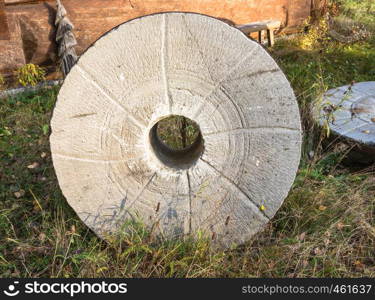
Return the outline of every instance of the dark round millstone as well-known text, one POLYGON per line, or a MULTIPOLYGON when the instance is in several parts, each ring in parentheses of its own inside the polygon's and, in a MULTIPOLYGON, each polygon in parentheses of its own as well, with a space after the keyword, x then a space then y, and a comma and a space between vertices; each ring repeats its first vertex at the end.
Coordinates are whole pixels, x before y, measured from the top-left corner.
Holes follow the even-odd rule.
POLYGON ((322 104, 319 109, 318 120, 320 125, 329 127, 330 132, 353 145, 353 149, 349 156, 360 163, 370 163, 375 162, 375 81, 369 82, 362 82, 331 89, 325 93, 322 104))

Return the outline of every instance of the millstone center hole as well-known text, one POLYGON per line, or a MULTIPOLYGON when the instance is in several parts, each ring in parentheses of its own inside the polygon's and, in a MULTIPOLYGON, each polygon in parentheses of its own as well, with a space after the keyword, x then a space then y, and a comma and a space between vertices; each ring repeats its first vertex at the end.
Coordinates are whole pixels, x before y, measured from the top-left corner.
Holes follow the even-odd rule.
POLYGON ((157 128, 157 135, 161 142, 163 142, 165 145, 174 150, 183 150, 191 146, 197 139, 200 132, 198 125, 193 121, 183 116, 173 115, 163 119, 156 124, 157 128))
POLYGON ((171 115, 157 122, 152 128, 150 132, 150 143, 155 154, 159 160, 170 167, 181 169, 189 168, 199 158, 203 151, 203 139, 198 124, 186 117, 178 115, 171 115))

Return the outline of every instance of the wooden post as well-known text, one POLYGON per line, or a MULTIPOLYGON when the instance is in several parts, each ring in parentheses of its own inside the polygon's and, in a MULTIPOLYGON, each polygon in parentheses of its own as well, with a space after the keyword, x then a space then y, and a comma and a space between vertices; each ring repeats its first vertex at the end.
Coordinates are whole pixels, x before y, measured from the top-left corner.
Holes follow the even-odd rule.
POLYGON ((4 0, 0 0, 0 40, 9 40, 10 38, 9 29, 6 15, 5 10, 5 4, 4 0))
POLYGON ((258 32, 258 40, 261 45, 263 41, 263 31, 261 30, 259 31, 258 32))
POLYGON ((267 29, 267 36, 268 42, 268 46, 271 47, 274 45, 274 33, 273 29, 267 29))

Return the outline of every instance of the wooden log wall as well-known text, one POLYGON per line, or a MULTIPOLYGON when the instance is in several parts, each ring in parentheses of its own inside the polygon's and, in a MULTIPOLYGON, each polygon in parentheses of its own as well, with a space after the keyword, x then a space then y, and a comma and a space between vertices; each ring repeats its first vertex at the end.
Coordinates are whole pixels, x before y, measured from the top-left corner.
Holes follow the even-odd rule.
MULTIPOLYGON (((154 13, 172 11, 194 12, 208 15, 228 20, 237 24, 244 24, 257 21, 268 20, 280 20, 284 29, 289 30, 299 25, 311 14, 312 6, 316 0, 193 0, 62 0, 70 19, 75 26, 74 33, 78 42, 76 49, 79 55, 98 38, 103 34, 119 24, 134 18, 154 13)), ((54 23, 56 9, 55 1, 0 0, 0 74, 9 75, 18 67, 26 63, 33 63, 45 66, 51 66, 55 64, 56 60, 55 30, 54 23)))

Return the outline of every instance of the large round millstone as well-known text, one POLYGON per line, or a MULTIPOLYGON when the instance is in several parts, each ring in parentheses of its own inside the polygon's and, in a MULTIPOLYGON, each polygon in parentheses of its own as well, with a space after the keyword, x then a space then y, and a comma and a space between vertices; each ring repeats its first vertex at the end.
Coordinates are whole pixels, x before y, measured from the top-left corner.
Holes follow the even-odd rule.
POLYGON ((245 242, 274 216, 287 194, 294 180, 300 157, 301 131, 298 107, 291 87, 281 70, 265 50, 234 27, 211 17, 187 13, 165 13, 138 18, 121 25, 99 39, 79 60, 67 77, 60 91, 52 120, 51 144, 53 161, 60 186, 69 203, 85 223, 101 237, 114 233, 128 220, 139 219, 168 239, 202 231, 209 235, 218 245, 225 246, 245 242), (200 127, 200 134, 194 144, 184 150, 171 150, 162 143, 156 132, 157 122, 171 115, 183 116, 195 122, 200 127))
POLYGON ((375 161, 375 81, 369 82, 361 82, 332 89, 326 92, 323 98, 323 101, 318 119, 321 125, 328 125, 331 131, 337 136, 341 137, 350 142, 358 144, 351 153, 351 157, 359 162, 366 162, 370 163, 375 161))

